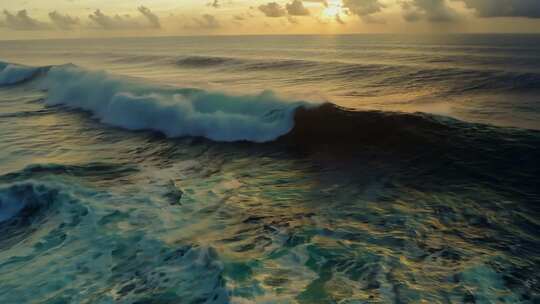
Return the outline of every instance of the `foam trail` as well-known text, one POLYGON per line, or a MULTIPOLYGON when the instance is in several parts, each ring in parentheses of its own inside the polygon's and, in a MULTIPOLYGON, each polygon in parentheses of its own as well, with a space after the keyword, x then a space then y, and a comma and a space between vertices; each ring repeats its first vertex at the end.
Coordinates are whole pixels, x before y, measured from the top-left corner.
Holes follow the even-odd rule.
POLYGON ((48 91, 47 105, 63 105, 92 112, 96 118, 105 123, 131 130, 152 130, 161 132, 169 137, 192 136, 199 136, 218 141, 241 141, 264 142, 271 141, 293 129, 295 109, 302 106, 309 107, 307 102, 290 102, 280 99, 268 91, 256 95, 232 96, 220 93, 212 93, 202 90, 169 88, 146 85, 112 76, 104 72, 88 71, 71 65, 52 67, 40 82, 39 87, 48 91))

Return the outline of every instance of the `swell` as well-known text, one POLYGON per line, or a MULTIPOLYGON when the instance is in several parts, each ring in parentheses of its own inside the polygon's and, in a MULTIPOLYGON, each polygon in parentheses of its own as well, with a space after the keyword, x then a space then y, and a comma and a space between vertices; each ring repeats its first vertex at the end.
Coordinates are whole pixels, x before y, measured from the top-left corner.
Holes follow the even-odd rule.
POLYGON ((86 164, 75 165, 57 164, 36 164, 30 165, 19 171, 0 176, 0 182, 6 182, 23 181, 29 179, 37 179, 46 176, 54 175, 55 176, 66 176, 79 177, 91 180, 97 180, 101 181, 110 179, 114 179, 130 175, 138 171, 135 167, 122 164, 96 163, 88 163, 86 164))
MULTIPOLYGON (((305 59, 235 57, 229 56, 185 55, 187 56, 145 55, 104 53, 98 58, 105 57, 111 58, 110 63, 137 65, 142 64, 149 67, 162 66, 176 67, 183 69, 207 69, 219 72, 246 73, 269 72, 297 72, 298 76, 293 80, 300 83, 304 82, 329 81, 335 80, 350 83, 356 81, 364 81, 363 86, 370 88, 386 87, 392 90, 399 88, 407 90, 429 87, 438 86, 449 95, 476 92, 512 92, 537 91, 540 87, 540 75, 537 71, 535 58, 525 59, 521 62, 510 55, 503 57, 483 56, 477 55, 473 61, 470 54, 458 56, 437 56, 421 54, 402 58, 398 55, 393 54, 384 62, 374 62, 360 58, 352 61, 305 59)), ((379 58, 383 55, 377 54, 379 58)))
POLYGON ((276 142, 297 153, 305 155, 318 155, 333 161, 366 160, 400 166, 406 164, 408 172, 421 171, 420 175, 437 184, 444 184, 450 180, 466 180, 471 179, 488 184, 505 192, 526 197, 528 201, 539 201, 540 197, 537 184, 540 173, 540 131, 523 129, 497 127, 460 121, 447 117, 421 113, 399 113, 375 111, 353 111, 330 104, 311 109, 300 108, 295 112, 294 128, 288 133, 280 137, 276 142))
POLYGON ((385 87, 394 89, 398 88, 407 90, 433 86, 441 86, 447 94, 456 94, 476 92, 510 91, 537 91, 540 87, 540 74, 532 71, 511 71, 489 67, 449 67, 419 63, 414 65, 399 64, 364 63, 291 59, 253 59, 226 57, 190 56, 177 60, 174 64, 182 68, 186 67, 199 69, 212 68, 235 73, 266 72, 297 72, 299 76, 294 79, 298 82, 329 81, 341 81, 349 83, 353 81, 364 81, 367 88, 376 88, 385 87))
MULTIPOLYGON (((238 73, 253 72, 288 72, 295 71, 299 73, 298 82, 324 80, 328 81, 337 80, 349 82, 356 80, 367 80, 366 87, 378 87, 383 86, 409 89, 427 86, 442 85, 446 88, 450 88, 448 94, 454 94, 478 91, 525 91, 530 90, 537 91, 540 87, 540 74, 534 71, 520 70, 508 70, 508 65, 503 62, 499 64, 502 68, 497 68, 490 59, 491 65, 484 63, 474 68, 474 64, 459 66, 458 62, 443 62, 442 66, 438 60, 423 62, 426 60, 413 64, 395 63, 391 64, 375 63, 360 63, 356 62, 274 58, 263 59, 214 56, 199 56, 186 56, 178 58, 171 57, 167 58, 159 57, 153 59, 156 64, 163 63, 167 65, 172 64, 180 68, 211 69, 238 73)), ((124 59, 132 63, 141 63, 140 56, 129 56, 124 59)))

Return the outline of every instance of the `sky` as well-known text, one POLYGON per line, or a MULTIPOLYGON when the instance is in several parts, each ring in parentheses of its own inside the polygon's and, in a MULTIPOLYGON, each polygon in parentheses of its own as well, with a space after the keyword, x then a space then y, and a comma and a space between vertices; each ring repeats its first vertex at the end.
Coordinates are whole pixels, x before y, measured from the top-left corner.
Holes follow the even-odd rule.
POLYGON ((271 0, 83 0, 10 0, 0 2, 0 39, 81 38, 90 37, 201 35, 282 34, 336 34, 359 33, 445 33, 463 32, 467 33, 540 32, 540 0, 271 0))

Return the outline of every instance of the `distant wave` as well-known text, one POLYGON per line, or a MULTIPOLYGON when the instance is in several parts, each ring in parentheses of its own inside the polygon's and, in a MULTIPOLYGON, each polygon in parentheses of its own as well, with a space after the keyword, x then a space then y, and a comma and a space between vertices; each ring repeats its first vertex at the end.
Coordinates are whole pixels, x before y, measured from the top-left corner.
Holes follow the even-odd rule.
POLYGON ((207 67, 221 66, 219 65, 230 64, 241 63, 242 61, 238 59, 229 57, 207 56, 188 56, 177 59, 175 63, 179 66, 200 68, 207 67))
MULTIPOLYGON (((410 58, 400 63, 387 63, 342 61, 338 59, 328 60, 320 60, 316 58, 301 59, 279 58, 264 58, 212 55, 187 55, 183 56, 104 53, 100 57, 109 58, 109 62, 113 63, 137 65, 154 68, 158 65, 184 69, 207 69, 222 73, 293 72, 298 74, 292 81, 303 83, 337 80, 341 83, 355 83, 355 81, 363 81, 362 87, 367 90, 377 90, 383 88, 387 91, 413 90, 436 87, 440 88, 439 95, 466 94, 476 92, 498 92, 513 91, 523 92, 540 90, 540 74, 530 67, 533 61, 529 59, 517 65, 522 69, 508 70, 506 64, 510 59, 497 57, 486 59, 479 57, 473 62, 467 61, 467 56, 463 55, 451 57, 451 62, 449 57, 424 58, 420 61, 416 58, 410 58), (498 64, 493 64, 494 59, 498 64)), ((93 53, 82 56, 99 56, 93 53)))
POLYGON ((6 86, 19 84, 30 80, 34 78, 47 71, 51 67, 31 67, 15 64, 0 62, 0 86, 6 86))
POLYGON ((90 178, 97 177, 101 179, 112 177, 116 178, 136 172, 137 172, 136 168, 119 164, 97 163, 86 163, 88 164, 77 165, 55 164, 40 164, 30 165, 19 171, 0 176, 0 182, 6 182, 23 181, 29 179, 33 179, 48 175, 61 176, 70 176, 90 178))
MULTIPOLYGON (((114 62, 138 64, 140 63, 173 66, 190 69, 218 69, 222 72, 241 72, 278 71, 289 72, 294 71, 299 73, 298 82, 309 82, 321 80, 338 80, 342 81, 361 80, 368 81, 364 85, 368 88, 395 88, 416 89, 428 86, 440 85, 449 90, 446 94, 456 94, 477 91, 524 91, 540 89, 540 74, 536 72, 500 70, 486 65, 488 60, 484 63, 484 67, 471 65, 464 67, 459 66, 459 58, 448 67, 437 64, 398 64, 364 63, 341 61, 329 61, 313 59, 260 58, 196 55, 176 57, 172 56, 144 55, 128 55, 110 54, 114 62)), ((437 58, 427 62, 438 63, 445 58, 437 58)), ((467 62, 463 57, 461 62, 467 62)))

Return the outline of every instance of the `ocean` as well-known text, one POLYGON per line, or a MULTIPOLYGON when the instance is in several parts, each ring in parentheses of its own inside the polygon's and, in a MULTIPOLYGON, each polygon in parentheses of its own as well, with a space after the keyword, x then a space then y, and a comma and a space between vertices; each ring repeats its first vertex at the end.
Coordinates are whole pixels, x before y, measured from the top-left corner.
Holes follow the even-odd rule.
POLYGON ((0 303, 506 303, 539 303, 540 291, 540 35, 451 35, 225 36, 14 41, 0 41, 0 303))

